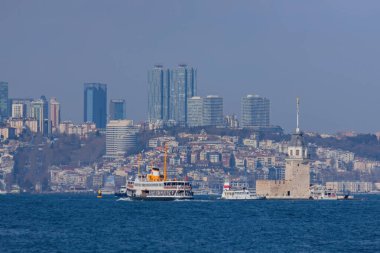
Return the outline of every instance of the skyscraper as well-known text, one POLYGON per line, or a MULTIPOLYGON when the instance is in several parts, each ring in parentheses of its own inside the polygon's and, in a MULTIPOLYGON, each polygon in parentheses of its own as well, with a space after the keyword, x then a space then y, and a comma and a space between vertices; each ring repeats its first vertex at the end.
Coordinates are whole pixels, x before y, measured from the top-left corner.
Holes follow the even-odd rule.
POLYGON ((43 94, 40 98, 40 99, 43 103, 43 122, 44 126, 43 127, 43 134, 46 135, 50 133, 49 113, 49 104, 47 99, 43 94))
POLYGON ((84 83, 84 122, 91 122, 95 123, 97 128, 105 128, 107 120, 107 85, 99 83, 84 83))
POLYGON ((49 105, 50 107, 50 115, 49 119, 50 125, 49 129, 51 132, 55 132, 58 131, 59 126, 60 122, 60 103, 55 99, 57 98, 51 98, 50 101, 49 105))
POLYGON ((112 99, 110 102, 109 110, 109 114, 110 120, 120 120, 125 119, 126 115, 126 104, 124 99, 112 99))
POLYGON ((183 64, 181 64, 175 69, 171 70, 170 79, 170 87, 169 102, 169 119, 174 120, 178 124, 182 126, 186 124, 187 120, 187 99, 191 97, 196 96, 197 90, 197 85, 196 81, 197 71, 193 68, 183 64))
POLYGON ((170 73, 168 69, 164 69, 162 65, 155 65, 154 68, 148 71, 148 84, 149 88, 148 95, 148 118, 149 122, 161 121, 167 121, 169 118, 169 100, 170 96, 169 93, 170 77, 169 79, 170 73))
POLYGON ((44 102, 42 99, 38 99, 31 102, 31 117, 36 120, 37 120, 37 131, 43 134, 47 133, 47 129, 45 129, 44 118, 44 102))
POLYGON ((203 125, 203 99, 200 97, 196 96, 196 97, 189 98, 188 101, 187 108, 188 106, 187 125, 189 127, 198 127, 203 125))
POLYGON ((206 126, 222 126, 224 121, 223 114, 223 98, 218 96, 212 95, 210 95, 203 99, 203 125, 206 126))
POLYGON ((248 95, 243 97, 241 101, 241 127, 268 127, 270 123, 270 103, 269 99, 255 95, 248 95))
POLYGON ((0 120, 3 121, 8 117, 8 83, 6 82, 0 82, 0 120))

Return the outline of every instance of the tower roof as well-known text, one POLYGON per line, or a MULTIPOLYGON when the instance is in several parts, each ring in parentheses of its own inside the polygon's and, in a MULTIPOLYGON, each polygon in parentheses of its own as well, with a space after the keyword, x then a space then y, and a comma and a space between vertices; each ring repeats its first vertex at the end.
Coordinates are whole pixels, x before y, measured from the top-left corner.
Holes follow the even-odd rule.
POLYGON ((303 133, 301 132, 296 132, 292 134, 291 139, 289 143, 289 146, 294 147, 301 147, 305 146, 305 142, 303 137, 303 133))

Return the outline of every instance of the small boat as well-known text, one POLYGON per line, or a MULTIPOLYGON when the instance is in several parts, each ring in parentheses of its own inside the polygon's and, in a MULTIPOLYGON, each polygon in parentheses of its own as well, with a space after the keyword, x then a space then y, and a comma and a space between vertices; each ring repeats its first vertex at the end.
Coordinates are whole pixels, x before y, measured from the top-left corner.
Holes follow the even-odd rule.
POLYGON ((239 189, 232 189, 229 182, 228 181, 224 183, 222 197, 221 195, 221 199, 228 200, 263 200, 267 198, 264 196, 260 196, 255 194, 257 193, 252 192, 245 188, 239 189))
POLYGON ((99 189, 97 192, 97 198, 102 198, 102 191, 99 189))
POLYGON ((344 195, 339 195, 337 192, 337 191, 331 189, 327 189, 326 186, 320 185, 314 185, 310 187, 310 199, 315 200, 344 200, 353 199, 353 196, 348 194, 344 195))

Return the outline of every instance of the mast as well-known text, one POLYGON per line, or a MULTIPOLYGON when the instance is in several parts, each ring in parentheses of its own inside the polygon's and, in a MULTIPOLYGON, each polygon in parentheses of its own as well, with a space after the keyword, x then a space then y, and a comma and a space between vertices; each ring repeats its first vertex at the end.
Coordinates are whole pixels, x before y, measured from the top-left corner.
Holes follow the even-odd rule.
POLYGON ((140 167, 141 153, 138 155, 138 176, 139 178, 141 174, 140 171, 140 167))
POLYGON ((165 151, 164 154, 164 181, 168 180, 167 179, 167 145, 165 142, 164 151, 165 151))
POLYGON ((300 132, 299 123, 299 110, 300 100, 298 96, 296 100, 297 106, 297 122, 296 133, 299 133, 300 132))

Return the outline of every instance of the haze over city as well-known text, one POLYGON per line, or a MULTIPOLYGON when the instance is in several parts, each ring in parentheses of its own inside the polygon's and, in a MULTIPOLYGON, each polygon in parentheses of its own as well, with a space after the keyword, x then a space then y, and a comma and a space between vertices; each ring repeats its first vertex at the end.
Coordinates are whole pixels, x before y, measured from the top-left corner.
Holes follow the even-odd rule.
POLYGON ((0 1, 0 79, 9 83, 9 97, 38 97, 43 94, 56 97, 62 103, 62 118, 83 122, 83 82, 100 82, 108 84, 108 98, 122 98, 127 100, 127 117, 138 121, 147 120, 147 71, 157 63, 172 68, 183 62, 198 69, 198 95, 216 94, 224 97, 224 112, 240 114, 240 101, 242 96, 253 93, 269 98, 271 102, 271 124, 282 126, 288 133, 295 128, 295 96, 301 96, 301 127, 308 131, 333 132, 344 130, 354 130, 360 132, 375 132, 379 130, 380 119, 376 117, 380 103, 378 99, 380 75, 377 66, 380 57, 378 25, 380 17, 378 1, 319 1, 315 2, 295 1, 284 2, 262 1, 246 1, 236 5, 230 1, 113 1, 109 3, 98 1, 0 1))

